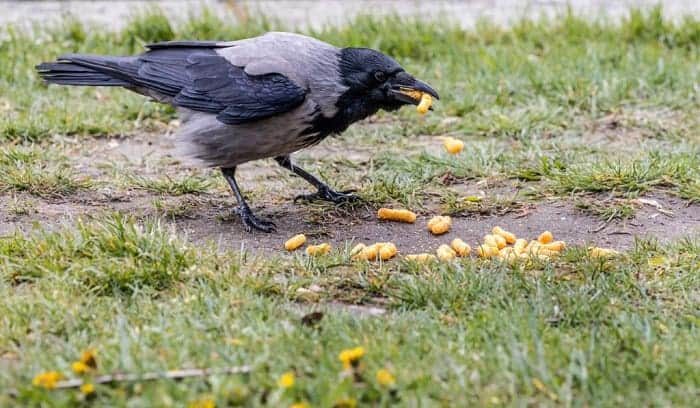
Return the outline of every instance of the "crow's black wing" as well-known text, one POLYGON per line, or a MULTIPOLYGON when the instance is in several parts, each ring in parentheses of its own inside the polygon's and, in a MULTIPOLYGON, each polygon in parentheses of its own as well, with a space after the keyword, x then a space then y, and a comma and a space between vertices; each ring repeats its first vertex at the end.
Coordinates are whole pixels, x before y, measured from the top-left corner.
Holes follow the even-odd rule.
POLYGON ((228 124, 239 124, 265 118, 289 111, 302 103, 306 95, 306 91, 281 74, 269 74, 257 76, 251 76, 245 73, 243 68, 231 65, 225 58, 219 55, 193 54, 188 56, 185 71, 189 81, 174 98, 173 104, 197 111, 216 113, 219 121, 228 124))
POLYGON ((197 111, 217 114, 217 119, 226 124, 240 124, 265 118, 289 111, 302 103, 306 96, 306 91, 281 74, 270 74, 255 76, 246 74, 243 67, 234 66, 225 58, 213 51, 218 45, 206 42, 202 43, 178 42, 152 45, 150 50, 139 57, 138 75, 134 78, 138 85, 153 89, 172 97, 172 104, 197 111))
POLYGON ((248 75, 242 67, 235 66, 214 50, 226 46, 216 42, 188 42, 162 43, 151 45, 146 53, 132 57, 123 57, 77 54, 62 55, 56 62, 40 64, 37 68, 47 82, 76 85, 122 86, 152 96, 163 96, 173 105, 198 111, 216 114, 218 120, 226 124, 240 124, 265 118, 286 112, 302 104, 307 92, 282 74, 248 75))

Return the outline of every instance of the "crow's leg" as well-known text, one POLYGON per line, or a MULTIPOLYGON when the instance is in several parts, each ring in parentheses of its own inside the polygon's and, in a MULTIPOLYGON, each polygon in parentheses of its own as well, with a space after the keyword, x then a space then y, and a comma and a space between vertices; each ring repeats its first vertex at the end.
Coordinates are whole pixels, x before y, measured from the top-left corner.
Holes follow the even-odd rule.
POLYGON ((359 197, 351 193, 356 190, 336 191, 318 178, 292 163, 290 156, 286 155, 284 156, 279 156, 274 159, 278 162, 278 164, 304 179, 318 189, 317 193, 298 195, 293 201, 302 200, 323 200, 338 203, 342 203, 352 201, 359 200, 359 197))
POLYGON ((253 214, 241 193, 234 176, 236 167, 224 168, 222 166, 221 171, 230 186, 236 198, 238 205, 234 210, 240 217, 245 227, 246 231, 250 232, 254 228, 261 231, 268 232, 274 231, 276 227, 274 223, 266 220, 259 219, 253 214))

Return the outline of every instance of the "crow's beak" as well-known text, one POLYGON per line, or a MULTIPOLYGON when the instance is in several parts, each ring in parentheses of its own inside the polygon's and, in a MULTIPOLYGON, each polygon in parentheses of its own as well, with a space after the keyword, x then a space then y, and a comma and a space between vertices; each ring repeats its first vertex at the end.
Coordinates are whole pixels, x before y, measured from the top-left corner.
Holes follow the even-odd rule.
POLYGON ((419 80, 404 72, 400 72, 391 82, 391 86, 389 90, 390 94, 397 100, 404 103, 418 105, 420 102, 422 94, 426 93, 439 100, 439 94, 431 87, 427 84, 419 80))

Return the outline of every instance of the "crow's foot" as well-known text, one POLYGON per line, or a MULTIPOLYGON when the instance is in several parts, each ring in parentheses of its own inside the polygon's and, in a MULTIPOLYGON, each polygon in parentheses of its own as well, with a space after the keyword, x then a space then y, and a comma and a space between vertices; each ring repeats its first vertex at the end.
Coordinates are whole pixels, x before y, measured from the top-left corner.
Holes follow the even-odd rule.
POLYGON ((247 232, 251 232, 253 229, 261 231, 270 233, 276 231, 276 226, 273 222, 266 220, 257 218, 247 206, 239 206, 234 209, 235 213, 239 215, 242 221, 247 232))
POLYGON ((294 200, 295 202, 300 201, 313 201, 320 200, 332 202, 336 204, 340 204, 361 201, 362 199, 358 196, 352 193, 357 190, 336 191, 328 187, 322 187, 317 192, 309 194, 304 194, 296 196, 294 200))

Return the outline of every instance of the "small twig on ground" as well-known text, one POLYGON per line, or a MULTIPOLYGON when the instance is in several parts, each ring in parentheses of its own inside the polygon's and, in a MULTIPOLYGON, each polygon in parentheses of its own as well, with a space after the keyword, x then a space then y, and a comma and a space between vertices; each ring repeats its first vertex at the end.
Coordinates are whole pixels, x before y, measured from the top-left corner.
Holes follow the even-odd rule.
MULTIPOLYGON (((123 382, 130 382, 151 381, 161 379, 181 379, 195 377, 206 377, 216 375, 247 374, 252 371, 251 366, 241 366, 212 369, 201 369, 197 368, 189 369, 172 370, 164 372, 153 372, 141 374, 118 373, 107 375, 98 376, 86 381, 82 379, 72 379, 57 382, 55 389, 65 389, 78 388, 86 383, 97 384, 105 384, 123 382)), ((17 389, 9 389, 8 394, 12 397, 17 397, 19 393, 17 389)))
MULTIPOLYGON (((96 384, 103 384, 121 382, 128 382, 149 381, 161 379, 180 379, 194 377, 206 377, 214 375, 224 375, 249 373, 251 370, 251 366, 239 366, 216 369, 202 369, 198 368, 174 370, 163 372, 153 372, 141 374, 118 373, 99 376, 87 381, 96 384)), ((83 379, 71 379, 69 380, 61 381, 56 384, 56 389, 78 388, 85 382, 83 379)))
POLYGON ((607 227, 610 223, 611 220, 609 218, 608 220, 602 223, 591 232, 596 233, 597 233, 601 231, 607 227))
POLYGON ((634 235, 630 232, 624 231, 611 231, 613 232, 609 232, 608 235, 634 235))

